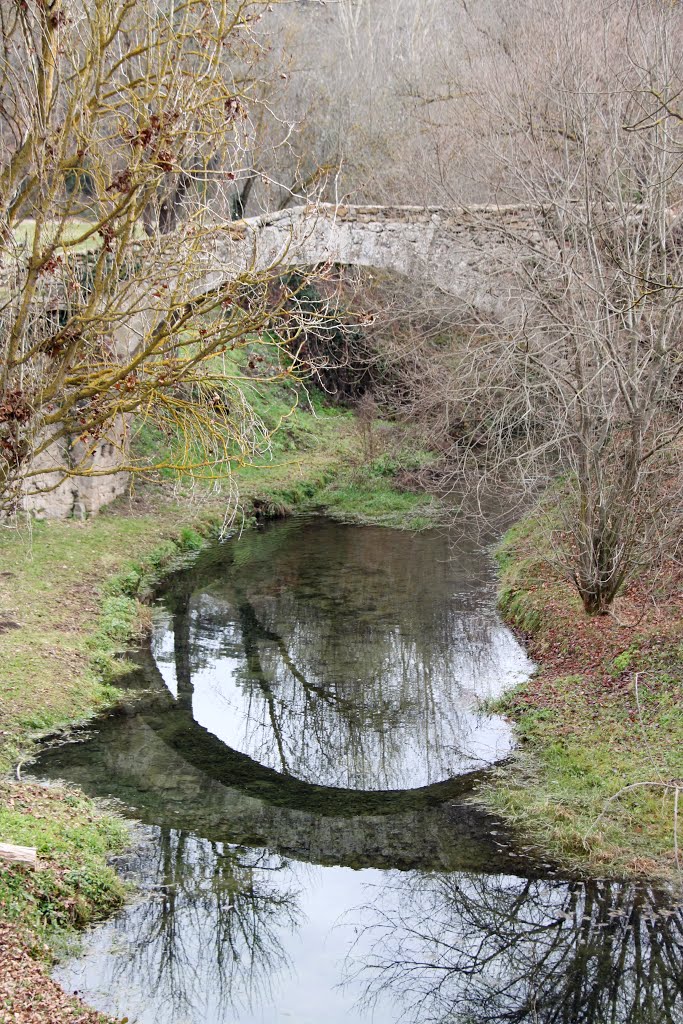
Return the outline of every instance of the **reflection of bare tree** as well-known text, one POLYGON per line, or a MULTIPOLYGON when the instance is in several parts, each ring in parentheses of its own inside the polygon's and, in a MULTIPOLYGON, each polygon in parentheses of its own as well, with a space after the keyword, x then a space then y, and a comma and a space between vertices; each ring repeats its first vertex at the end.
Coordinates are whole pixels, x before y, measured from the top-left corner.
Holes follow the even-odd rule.
POLYGON ((138 987, 147 992, 164 1019, 180 1019, 191 1010, 194 1014, 209 1001, 214 1013, 256 1003, 270 993, 270 975, 288 965, 288 958, 283 946, 284 934, 298 925, 297 893, 281 886, 273 876, 287 866, 285 861, 262 850, 233 847, 198 839, 186 833, 159 828, 157 841, 145 847, 139 870, 143 885, 155 890, 155 897, 130 906, 115 925, 126 942, 126 955, 111 957, 112 988, 138 987))
POLYGON ((484 736, 483 717, 474 709, 474 689, 496 688, 506 671, 519 674, 526 667, 522 653, 498 621, 487 584, 488 564, 480 550, 463 548, 455 569, 446 538, 433 537, 407 541, 391 534, 312 524, 271 528, 224 567, 168 594, 168 634, 173 645, 164 651, 163 627, 155 655, 174 667, 179 700, 190 707, 195 676, 210 672, 218 703, 231 683, 230 700, 240 703, 245 725, 243 749, 256 759, 301 778, 354 788, 401 788, 447 777, 495 758, 496 733, 484 736))
POLYGON ((408 1020, 474 1024, 679 1024, 683 1019, 683 911, 669 906, 663 896, 649 887, 605 881, 575 882, 532 881, 505 876, 413 875, 400 877, 378 892, 375 902, 355 912, 357 937, 347 965, 349 976, 364 981, 368 998, 389 994, 403 1005, 408 1020))

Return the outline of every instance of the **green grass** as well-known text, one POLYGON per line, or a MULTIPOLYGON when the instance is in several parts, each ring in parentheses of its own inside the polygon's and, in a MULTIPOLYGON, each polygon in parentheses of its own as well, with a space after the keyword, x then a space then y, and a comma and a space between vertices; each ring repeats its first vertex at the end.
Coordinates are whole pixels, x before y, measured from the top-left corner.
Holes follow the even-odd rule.
POLYGON ((631 626, 614 617, 585 617, 576 594, 549 569, 543 531, 531 518, 516 526, 505 538, 498 555, 501 568, 501 609, 510 623, 527 633, 530 650, 539 667, 533 678, 499 700, 493 709, 512 718, 520 745, 511 762, 499 770, 483 795, 486 803, 518 828, 520 834, 566 865, 600 873, 655 876, 681 882, 676 866, 674 800, 675 786, 683 781, 683 613, 675 579, 655 613, 641 615, 625 594, 619 609, 631 626))
POLYGON ((325 511, 325 515, 347 522, 362 524, 372 524, 418 531, 430 528, 443 521, 443 505, 438 499, 421 491, 397 487, 396 483, 404 473, 420 469, 434 461, 434 454, 403 445, 399 443, 392 451, 356 462, 338 475, 316 494, 313 506, 325 511))
MULTIPOLYGON (((87 240, 76 245, 71 244, 84 233, 93 228, 93 222, 83 219, 70 218, 62 227, 62 239, 64 244, 68 245, 69 251, 75 253, 89 252, 100 248, 102 244, 102 236, 97 233, 90 236, 87 240)), ((13 230, 14 239, 18 245, 23 245, 30 249, 33 244, 35 233, 35 219, 27 218, 17 224, 13 230)), ((145 238, 144 229, 139 227, 139 238, 145 238)), ((53 222, 56 230, 57 222, 53 222)), ((55 231, 51 231, 52 239, 55 231)), ((46 237, 50 237, 46 232, 46 237)))
POLYGON ((37 848, 38 868, 34 872, 20 867, 0 869, 0 918, 30 931, 34 942, 52 946, 68 940, 71 929, 104 917, 122 905, 126 890, 113 869, 106 864, 105 855, 111 851, 123 849, 130 842, 128 826, 112 814, 99 811, 92 802, 76 791, 56 786, 45 787, 34 784, 14 785, 0 782, 0 835, 2 841, 37 848))
POLYGON ((306 387, 294 377, 277 380, 282 368, 261 339, 255 339, 206 363, 205 369, 225 378, 216 382, 216 389, 222 391, 236 421, 244 418, 246 433, 256 435, 248 423, 257 424, 261 435, 253 453, 247 458, 234 443, 228 453, 234 464, 214 463, 198 441, 185 450, 184 437, 171 431, 163 433, 159 426, 150 420, 138 422, 133 434, 133 456, 143 464, 167 466, 160 471, 162 479, 177 481, 179 476, 176 466, 193 464, 197 467, 179 478, 189 482, 191 476, 199 480, 226 481, 237 465, 259 470, 288 457, 303 457, 327 438, 336 446, 340 435, 340 425, 351 425, 354 416, 350 412, 325 405, 320 391, 306 387), (258 372, 261 378, 252 374, 248 364, 256 358, 262 360, 258 372))
POLYGON ((513 701, 507 704, 523 747, 511 766, 499 773, 498 784, 487 792, 490 804, 523 832, 566 864, 597 868, 600 872, 660 874, 667 878, 674 869, 673 825, 674 817, 673 794, 661 784, 681 775, 680 752, 683 741, 683 719, 678 708, 672 714, 661 701, 642 731, 619 706, 603 710, 594 717, 582 708, 583 692, 576 677, 555 679, 556 709, 527 709, 513 701))
POLYGON ((331 517, 347 522, 362 524, 373 524, 416 531, 432 527, 439 521, 441 509, 438 502, 421 494, 397 491, 388 483, 378 483, 362 477, 357 480, 352 478, 333 481, 316 496, 311 505, 323 510, 331 517))

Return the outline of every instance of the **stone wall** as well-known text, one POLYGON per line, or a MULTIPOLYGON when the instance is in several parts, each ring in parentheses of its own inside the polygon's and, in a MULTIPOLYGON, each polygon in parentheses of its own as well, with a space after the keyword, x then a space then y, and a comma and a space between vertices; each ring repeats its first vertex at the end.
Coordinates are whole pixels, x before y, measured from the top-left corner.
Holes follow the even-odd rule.
POLYGON ((126 492, 129 482, 129 473, 116 471, 124 459, 127 446, 127 429, 123 417, 119 417, 107 436, 100 441, 92 453, 88 454, 85 445, 79 441, 72 444, 63 439, 52 444, 34 460, 30 470, 41 472, 26 479, 22 499, 23 509, 34 514, 39 518, 86 518, 97 513, 101 508, 126 492), (86 474, 77 472, 78 468, 87 470, 86 474))

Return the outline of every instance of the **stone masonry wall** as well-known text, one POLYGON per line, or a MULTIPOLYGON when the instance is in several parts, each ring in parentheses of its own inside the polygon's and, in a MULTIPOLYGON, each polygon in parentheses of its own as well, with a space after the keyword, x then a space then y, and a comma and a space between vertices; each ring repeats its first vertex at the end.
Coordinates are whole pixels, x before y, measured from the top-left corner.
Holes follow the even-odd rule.
POLYGON ((73 474, 70 467, 79 466, 86 452, 82 441, 70 446, 64 439, 56 442, 39 455, 30 468, 46 471, 26 479, 22 503, 23 508, 41 518, 67 519, 72 517, 83 519, 95 514, 104 506, 127 491, 129 480, 129 473, 116 471, 124 459, 127 445, 127 431, 123 416, 119 418, 107 436, 100 441, 92 454, 85 461, 91 475, 73 474))

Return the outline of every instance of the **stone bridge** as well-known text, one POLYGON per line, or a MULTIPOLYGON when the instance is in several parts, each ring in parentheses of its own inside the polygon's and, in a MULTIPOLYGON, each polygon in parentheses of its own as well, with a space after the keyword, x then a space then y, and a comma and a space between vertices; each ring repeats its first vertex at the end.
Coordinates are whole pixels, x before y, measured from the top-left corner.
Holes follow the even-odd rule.
MULTIPOLYGON (((455 208, 404 206, 348 206, 322 204, 300 207, 228 223, 216 228, 192 266, 194 294, 198 297, 220 287, 241 274, 256 271, 277 275, 291 268, 333 263, 398 273, 441 290, 487 316, 498 316, 512 299, 511 283, 492 271, 495 253, 516 239, 542 240, 538 228, 538 210, 520 206, 479 206, 455 208)), ((92 514, 126 489, 126 475, 71 477, 59 483, 61 453, 50 452, 47 457, 55 466, 42 493, 26 497, 26 506, 51 517, 92 514)), ((157 307, 130 316, 116 331, 116 347, 122 356, 128 356, 167 314, 162 298, 157 307)), ((103 444, 94 456, 93 469, 108 472, 115 464, 118 445, 103 444)))
MULTIPOLYGON (((280 274, 294 268, 338 264, 398 273, 445 292, 481 315, 500 317, 511 298, 512 282, 494 269, 496 254, 521 238, 528 242, 541 241, 538 210, 518 205, 457 208, 402 206, 339 206, 331 203, 303 206, 220 225, 206 240, 202 253, 193 255, 193 294, 199 297, 250 271, 280 274)), ((167 313, 161 302, 158 308, 130 318, 117 332, 117 345, 122 354, 129 354, 167 313)))
POLYGON ((518 205, 450 208, 406 206, 345 206, 323 204, 312 207, 300 207, 230 223, 217 233, 212 250, 207 253, 206 287, 211 288, 248 269, 289 268, 334 263, 399 273, 432 286, 458 298, 471 307, 488 314, 496 314, 509 291, 504 281, 491 281, 492 256, 515 239, 540 240, 538 210, 518 205))

